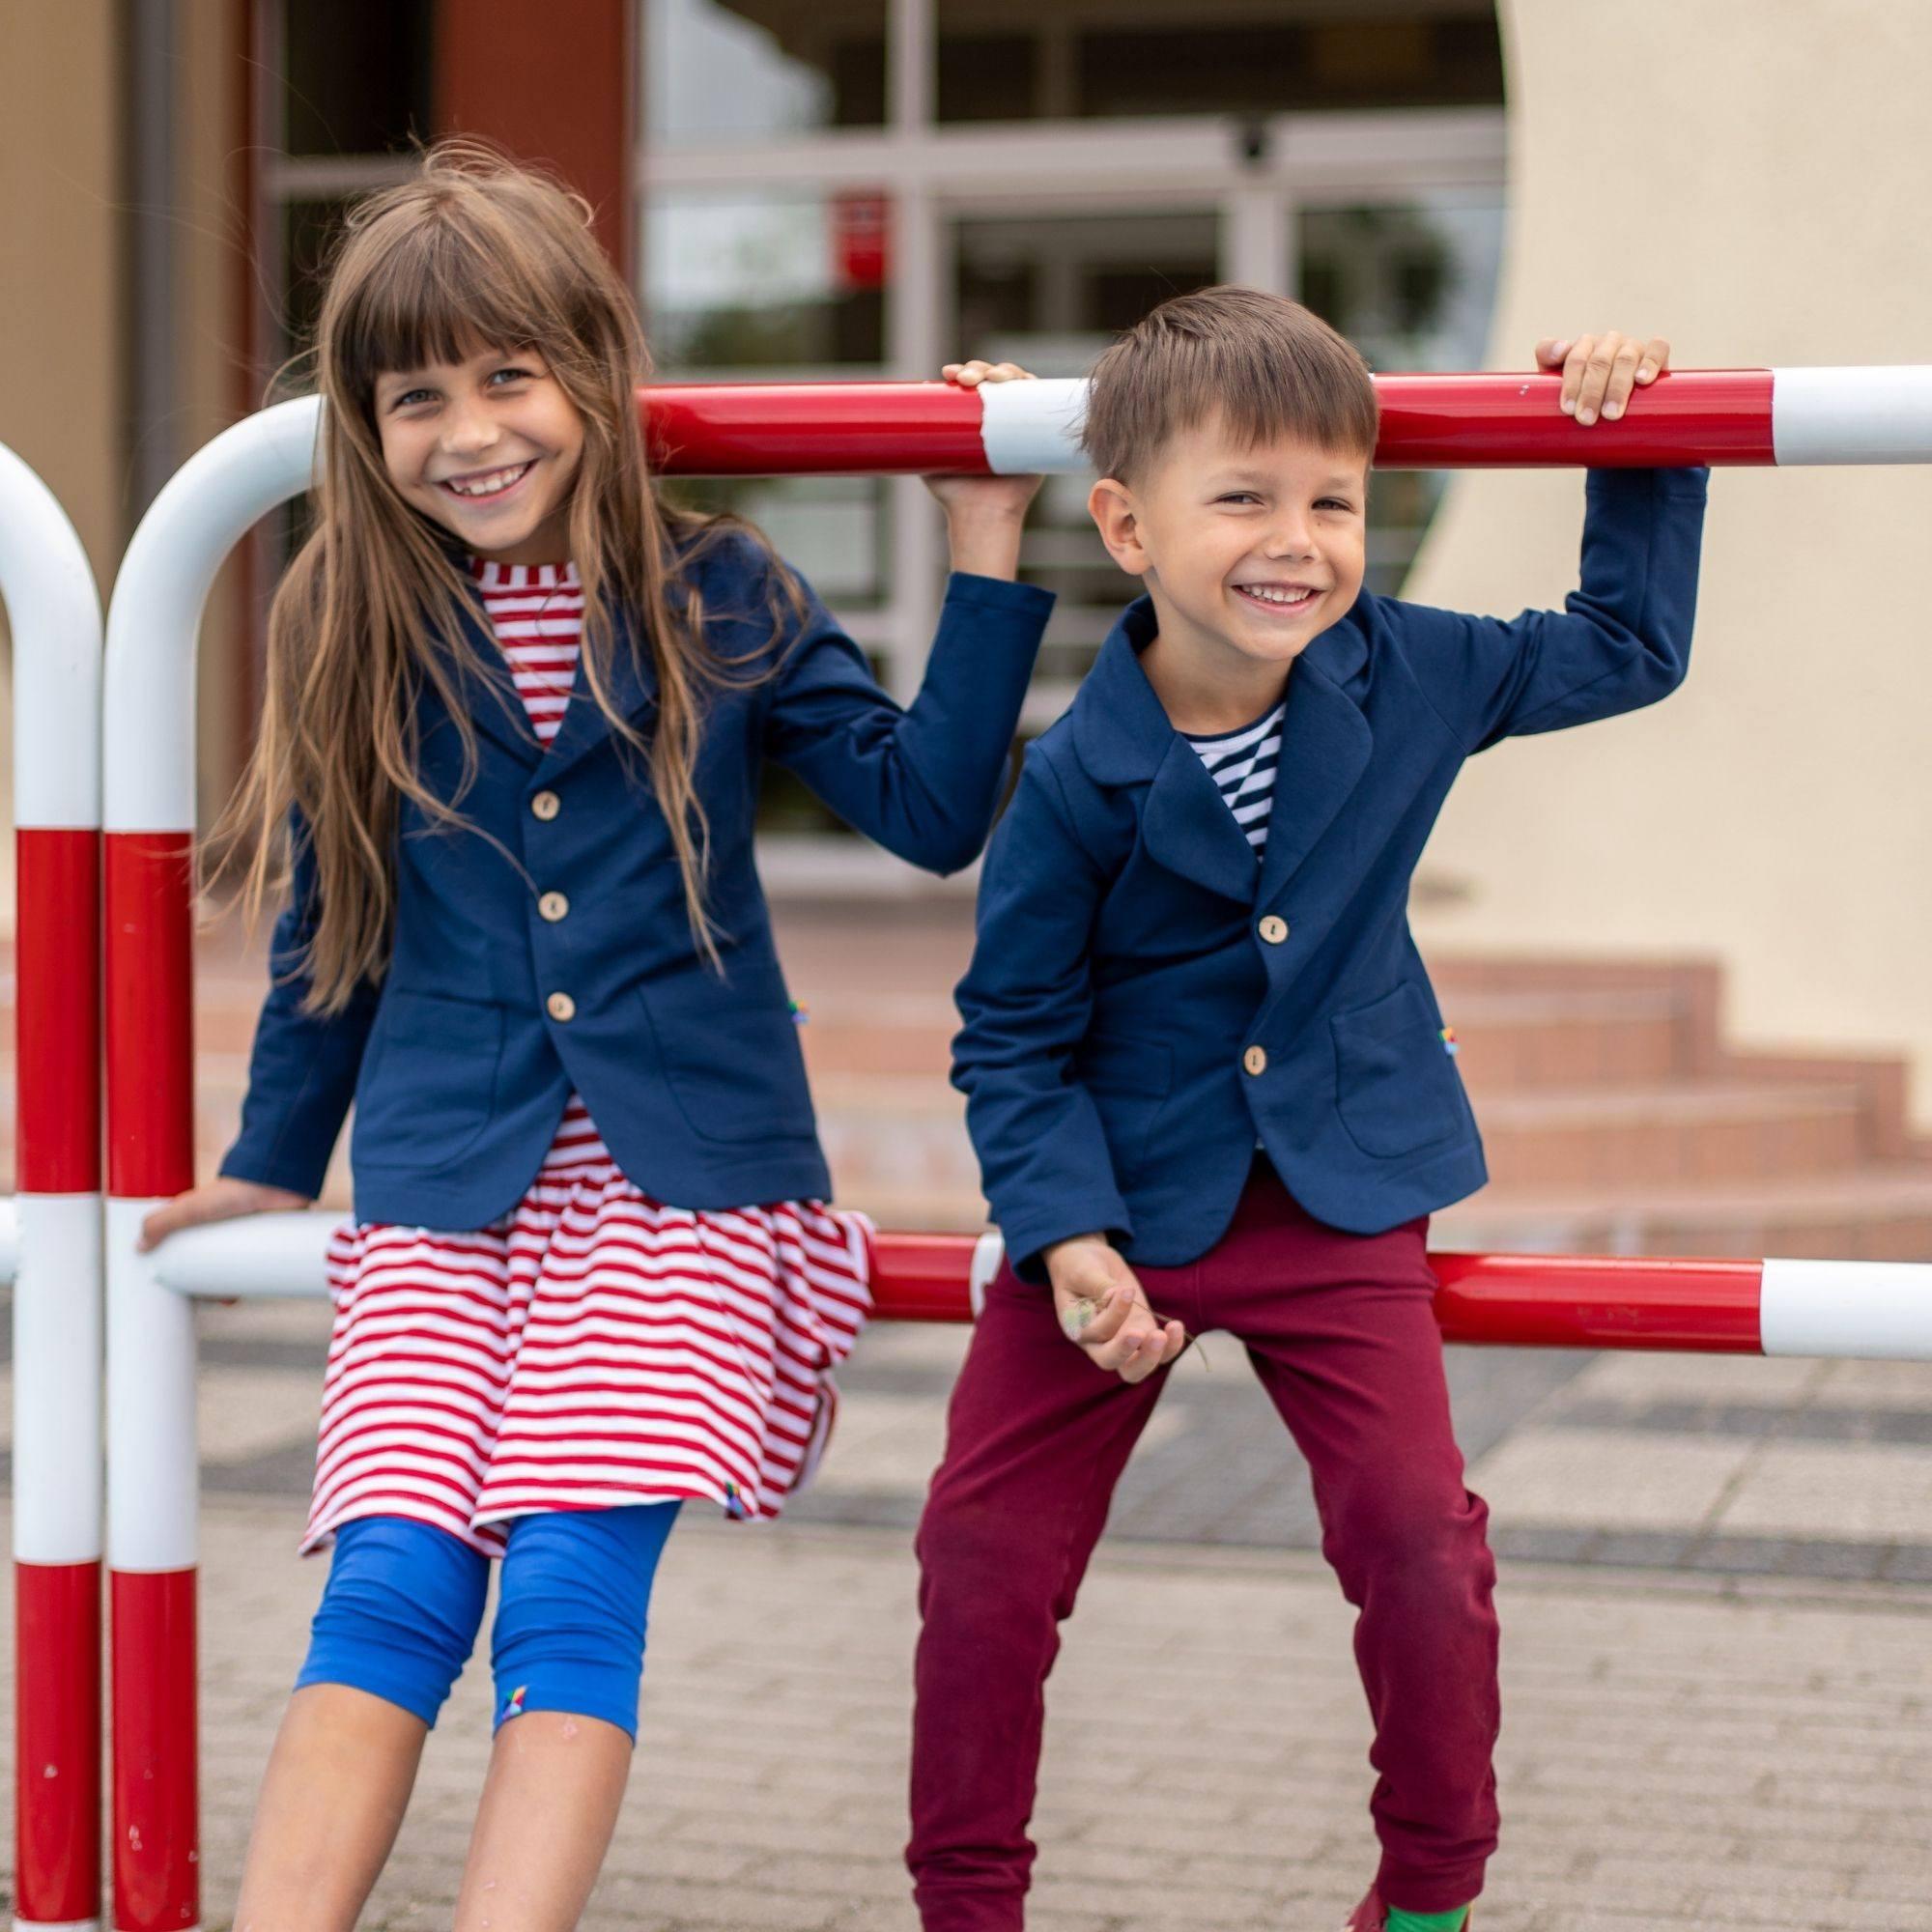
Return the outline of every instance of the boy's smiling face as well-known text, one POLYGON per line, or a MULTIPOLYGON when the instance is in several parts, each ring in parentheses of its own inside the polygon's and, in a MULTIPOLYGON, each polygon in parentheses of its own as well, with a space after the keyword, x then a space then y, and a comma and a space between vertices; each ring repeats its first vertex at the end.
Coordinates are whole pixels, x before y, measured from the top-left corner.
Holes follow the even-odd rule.
POLYGON ((1144 655, 1143 665, 1180 728, 1199 730, 1237 725, 1273 701, 1293 659, 1350 610, 1361 590, 1365 566, 1367 456, 1283 438, 1249 446, 1232 438, 1217 418, 1173 435, 1131 484, 1105 478, 1093 489, 1089 507, 1115 561, 1146 582, 1159 619, 1159 637, 1144 655))

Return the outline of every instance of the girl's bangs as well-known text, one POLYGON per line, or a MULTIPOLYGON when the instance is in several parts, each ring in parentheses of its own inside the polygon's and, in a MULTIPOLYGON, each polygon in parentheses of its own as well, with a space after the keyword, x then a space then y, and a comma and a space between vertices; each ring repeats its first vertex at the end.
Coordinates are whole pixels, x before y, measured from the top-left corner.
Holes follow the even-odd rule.
POLYGON ((350 392, 367 405, 380 376, 466 360, 489 348, 513 352, 555 338, 555 312, 531 297, 536 291, 529 271, 536 264, 492 260, 477 239, 445 222, 426 222, 405 232, 381 250, 342 303, 335 339, 342 377, 350 392))

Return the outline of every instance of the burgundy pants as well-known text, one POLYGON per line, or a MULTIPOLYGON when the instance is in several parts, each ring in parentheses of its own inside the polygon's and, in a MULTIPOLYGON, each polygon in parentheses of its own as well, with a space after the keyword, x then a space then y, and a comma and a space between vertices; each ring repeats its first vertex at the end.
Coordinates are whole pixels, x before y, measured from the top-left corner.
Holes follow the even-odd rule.
MULTIPOLYGON (((1451 1425, 1422 1219, 1375 1237, 1346 1235, 1313 1220, 1260 1159, 1229 1233, 1211 1252, 1185 1267, 1138 1270, 1153 1308, 1195 1333, 1221 1328, 1239 1339, 1311 1468, 1325 1555, 1358 1613, 1353 1648, 1375 1725, 1373 1816, 1382 1849, 1378 1885, 1385 1902, 1418 1912, 1448 1911, 1477 1895, 1497 1831, 1491 1754, 1499 1724, 1492 1561, 1485 1540, 1487 1506, 1466 1489, 1451 1425)), ((1118 1480, 1169 1372, 1131 1386, 1098 1368, 1059 1330, 1050 1293, 1003 1271, 991 1288, 950 1407, 948 1444, 918 1532, 923 1627, 917 1654, 909 1862, 924 1932, 1019 1932, 1035 1848, 1028 1835, 1041 1739, 1044 1684, 1118 1480)))

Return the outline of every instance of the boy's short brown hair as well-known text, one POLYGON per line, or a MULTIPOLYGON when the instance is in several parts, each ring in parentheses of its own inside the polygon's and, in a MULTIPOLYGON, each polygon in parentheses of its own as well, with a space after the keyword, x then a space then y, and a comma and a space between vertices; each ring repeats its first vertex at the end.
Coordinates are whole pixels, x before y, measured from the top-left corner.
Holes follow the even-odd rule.
POLYGON ((1289 298, 1236 285, 1221 285, 1175 298, 1159 305, 1103 353, 1093 372, 1081 443, 1098 474, 1128 480, 1175 435, 1218 415, 1236 440, 1250 444, 1283 437, 1370 459, 1378 434, 1378 404, 1366 363, 1349 342, 1313 313, 1289 298))

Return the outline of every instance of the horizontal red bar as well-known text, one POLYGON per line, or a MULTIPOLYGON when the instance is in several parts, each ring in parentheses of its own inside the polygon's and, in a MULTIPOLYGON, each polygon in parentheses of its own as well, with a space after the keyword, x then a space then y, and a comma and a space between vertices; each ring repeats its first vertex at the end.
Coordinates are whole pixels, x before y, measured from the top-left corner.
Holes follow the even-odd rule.
MULTIPOLYGON (((1758 1311, 1760 1262, 1444 1253, 1429 1258, 1441 1285, 1435 1309, 1447 1342, 1506 1346, 1679 1350, 1692 1352, 1759 1352, 1758 1311)), ((975 1236, 880 1234, 875 1242, 874 1314, 878 1319, 963 1322, 972 1320, 968 1284, 975 1236)))
MULTIPOLYGON (((1689 370, 1663 376, 1634 397, 1623 419, 1581 427, 1558 408, 1562 378, 1543 373, 1390 374, 1374 378, 1382 414, 1376 463, 1382 468, 1757 466, 1775 463, 1772 370, 1689 370)), ((650 386, 639 395, 657 467, 666 474, 984 473, 980 394, 939 382, 938 383, 677 384, 650 386)))
POLYGON ((942 383, 814 383, 810 384, 666 384, 643 391, 645 424, 657 469, 666 474, 804 474, 982 473, 988 469, 980 432, 981 406, 977 392, 942 383))

